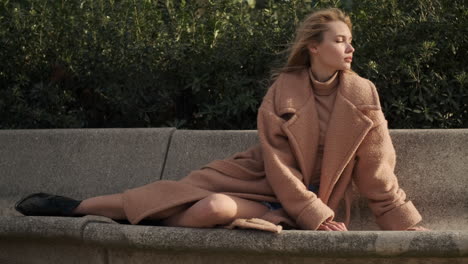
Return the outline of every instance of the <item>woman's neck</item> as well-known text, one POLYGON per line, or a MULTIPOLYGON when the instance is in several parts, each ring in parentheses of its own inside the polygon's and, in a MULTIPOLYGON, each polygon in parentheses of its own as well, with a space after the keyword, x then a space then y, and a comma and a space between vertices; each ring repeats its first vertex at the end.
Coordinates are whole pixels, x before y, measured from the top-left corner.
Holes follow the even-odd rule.
POLYGON ((315 66, 312 64, 311 69, 311 71, 316 80, 320 82, 325 82, 329 80, 337 71, 337 70, 324 69, 324 68, 315 66))

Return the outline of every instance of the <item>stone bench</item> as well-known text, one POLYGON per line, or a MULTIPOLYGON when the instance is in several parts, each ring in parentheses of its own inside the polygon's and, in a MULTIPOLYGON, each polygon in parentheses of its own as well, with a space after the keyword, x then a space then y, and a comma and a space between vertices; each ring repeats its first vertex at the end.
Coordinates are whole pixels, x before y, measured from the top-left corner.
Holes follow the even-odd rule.
POLYGON ((13 210, 14 202, 26 194, 41 191, 65 195, 80 199, 92 196, 115 193, 162 179, 177 180, 214 159, 222 159, 257 143, 256 131, 211 131, 177 130, 173 128, 153 128, 149 129, 63 129, 41 130, 0 130, 0 263, 220 263, 309 263, 468 263, 468 129, 424 130, 390 130, 397 154, 397 174, 401 185, 424 218, 423 225, 433 230, 426 232, 378 231, 365 200, 360 197, 353 203, 350 232, 336 232, 285 230, 278 234, 252 230, 238 230, 179 228, 148 225, 129 225, 117 223, 108 218, 96 216, 74 217, 25 217, 13 210))

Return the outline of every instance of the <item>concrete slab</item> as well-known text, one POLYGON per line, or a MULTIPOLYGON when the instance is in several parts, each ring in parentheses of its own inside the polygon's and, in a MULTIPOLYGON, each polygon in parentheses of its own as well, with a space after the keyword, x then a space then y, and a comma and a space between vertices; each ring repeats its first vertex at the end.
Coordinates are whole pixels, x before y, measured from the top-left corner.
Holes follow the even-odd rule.
POLYGON ((189 172, 217 159, 224 159, 238 152, 243 151, 258 142, 257 134, 257 130, 176 130, 172 137, 165 168, 162 178, 168 180, 178 180, 186 176, 189 172))
MULTIPOLYGON (((468 129, 413 129, 409 130, 390 130, 397 156, 396 174, 402 187, 423 216, 423 224, 430 228, 438 230, 468 230, 468 129)), ((366 202, 361 199, 360 204, 361 211, 355 215, 361 215, 362 220, 354 219, 360 222, 356 227, 363 230, 368 230, 375 225, 370 225, 372 217, 366 207, 366 202)))
POLYGON ((11 264, 80 264, 84 263, 103 264, 109 263, 108 260, 107 251, 102 248, 97 248, 93 246, 89 246, 74 242, 62 239, 51 240, 37 239, 2 239, 0 242, 0 263, 11 264))
POLYGON ((109 218, 98 216, 72 217, 28 217, 0 216, 0 263, 36 263, 40 264, 44 263, 108 263, 108 258, 107 251, 103 248, 87 244, 83 239, 83 231, 87 224, 99 222, 119 226, 109 218))
POLYGON ((8 237, 11 238, 18 238, 26 236, 30 238, 67 238, 79 241, 83 240, 83 231, 88 224, 95 223, 103 223, 115 225, 119 224, 110 219, 105 217, 89 215, 88 216, 78 217, 54 217, 32 216, 0 216, 0 238, 8 237))
POLYGON ((302 257, 283 255, 257 255, 241 254, 223 253, 224 252, 208 254, 177 252, 178 253, 153 251, 147 250, 111 250, 109 252, 109 263, 122 264, 136 264, 151 263, 157 260, 157 264, 179 264, 183 263, 198 264, 217 264, 221 263, 226 264, 288 264, 292 263, 297 264, 374 264, 376 263, 381 264, 428 264, 466 264, 466 258, 340 258, 332 256, 326 257, 302 257))
POLYGON ((286 230, 279 234, 250 230, 209 229, 122 225, 103 222, 109 221, 102 218, 30 217, 0 217, 0 262, 5 263, 146 263, 150 262, 167 263, 313 263, 466 263, 468 256, 468 232, 462 231, 413 232, 375 231, 333 232, 286 230))
POLYGON ((331 256, 343 258, 384 257, 452 257, 468 257, 468 232, 464 231, 411 232, 405 231, 360 231, 336 232, 285 230, 279 234, 250 230, 234 230, 198 228, 184 228, 149 226, 135 226, 123 225, 117 226, 98 223, 92 223, 85 227, 83 235, 84 240, 100 245, 106 245, 119 248, 131 247, 142 250, 169 251, 183 252, 187 253, 194 252, 210 254, 221 252, 234 254, 269 255, 281 255, 309 257, 327 257, 331 256))
MULTIPOLYGON (((158 180, 161 175, 168 179, 180 179, 191 171, 215 159, 225 158, 257 143, 256 131, 175 131, 164 168, 164 159, 174 128, 162 129, 16 130, 0 131, 0 173, 2 180, 0 187, 0 263, 146 263, 150 262, 169 263, 345 263, 468 263, 468 174, 468 129, 420 130, 390 130, 397 154, 397 175, 402 186, 423 215, 425 226, 435 230, 426 232, 359 231, 337 232, 286 230, 279 234, 248 230, 201 229, 118 224, 107 218, 95 216, 77 217, 23 217, 11 212, 15 199, 29 192, 46 191, 82 198, 89 196, 117 192, 158 180)), ((364 199, 354 203, 352 229, 373 230, 375 226, 364 199)))
POLYGON ((16 215, 11 209, 12 203, 24 195, 35 192, 49 192, 73 197, 77 199, 82 199, 92 196, 121 192, 127 189, 146 184, 160 179, 162 172, 169 139, 175 128, 163 128, 137 129, 60 129, 38 130, 0 130, 0 173, 2 180, 0 187, 0 200, 11 205, 6 209, 2 206, 1 215, 9 214, 16 215))

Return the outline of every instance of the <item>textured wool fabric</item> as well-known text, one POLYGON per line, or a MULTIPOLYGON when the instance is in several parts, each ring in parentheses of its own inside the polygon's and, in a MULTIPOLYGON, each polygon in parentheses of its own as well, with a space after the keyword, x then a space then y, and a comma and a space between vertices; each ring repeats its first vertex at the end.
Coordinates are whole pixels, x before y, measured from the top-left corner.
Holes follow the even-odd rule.
POLYGON ((321 170, 323 158, 324 144, 326 134, 328 127, 329 120, 333 109, 336 97, 338 82, 339 84, 338 70, 328 81, 322 82, 316 80, 312 73, 311 69, 309 69, 309 73, 316 102, 316 108, 318 116, 319 122, 319 145, 317 149, 317 154, 316 159, 314 162, 314 172, 311 180, 311 184, 315 185, 319 185, 320 181, 321 170))
POLYGON ((252 218, 250 219, 236 219, 230 224, 224 227, 228 229, 233 229, 237 228, 242 229, 255 229, 272 232, 275 233, 279 233, 283 230, 281 225, 276 225, 268 221, 262 219, 256 218, 252 218))
MULTIPOLYGON (((340 71, 337 92, 325 139, 320 187, 318 195, 308 190, 313 175, 319 140, 319 121, 313 92, 307 69, 281 74, 268 90, 259 109, 257 123, 260 143, 246 150, 223 160, 216 160, 199 169, 195 170, 179 181, 159 181, 124 192, 124 210, 130 222, 134 225, 145 218, 160 219, 185 209, 195 202, 215 193, 221 193, 257 201, 280 202, 284 209, 270 211, 258 218, 276 224, 315 231, 323 221, 333 218, 340 202, 345 199, 348 218, 350 205, 348 198, 351 182, 355 182, 360 192, 369 199, 369 204, 379 226, 387 230, 404 230, 415 225, 421 220, 421 216, 411 202, 407 201, 404 191, 399 188, 397 179, 394 173, 395 161, 395 153, 375 86, 369 81, 350 71, 340 71)), ((251 228, 256 225, 250 225, 246 228, 251 228)))

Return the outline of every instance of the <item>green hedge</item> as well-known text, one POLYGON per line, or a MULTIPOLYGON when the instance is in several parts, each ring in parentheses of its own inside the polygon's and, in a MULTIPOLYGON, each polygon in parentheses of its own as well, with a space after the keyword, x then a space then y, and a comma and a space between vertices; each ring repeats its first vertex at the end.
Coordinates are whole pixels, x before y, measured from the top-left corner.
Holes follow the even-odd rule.
POLYGON ((0 0, 0 128, 126 127, 149 127, 170 126, 195 129, 256 129, 256 110, 269 84, 270 70, 284 62, 283 51, 292 39, 295 26, 307 14, 313 10, 325 7, 340 7, 349 12, 353 20, 356 53, 352 68, 361 75, 375 82, 379 90, 384 109, 391 128, 447 128, 468 127, 468 82, 467 67, 463 60, 467 58, 468 34, 468 12, 463 0, 376 1, 366 0, 342 2, 338 1, 276 0, 253 1, 217 0, 175 1, 131 0, 20 0, 14 1, 0 0))

